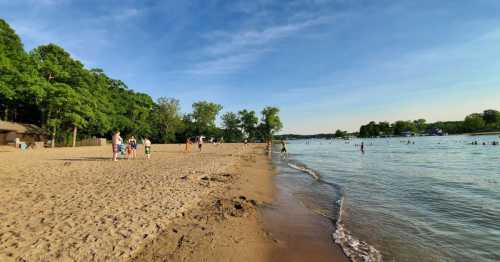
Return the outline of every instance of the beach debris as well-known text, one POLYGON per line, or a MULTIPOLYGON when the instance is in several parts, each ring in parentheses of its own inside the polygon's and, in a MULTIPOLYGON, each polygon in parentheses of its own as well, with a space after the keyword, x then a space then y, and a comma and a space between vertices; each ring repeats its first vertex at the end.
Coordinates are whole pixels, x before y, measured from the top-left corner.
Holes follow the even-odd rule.
POLYGON ((225 183, 232 181, 234 178, 236 176, 228 173, 215 173, 217 174, 206 175, 201 177, 200 180, 207 181, 225 183))
POLYGON ((220 218, 224 219, 229 216, 232 217, 242 217, 249 216, 250 212, 254 212, 256 203, 255 200, 251 201, 244 196, 240 196, 232 199, 217 199, 214 205, 220 218))

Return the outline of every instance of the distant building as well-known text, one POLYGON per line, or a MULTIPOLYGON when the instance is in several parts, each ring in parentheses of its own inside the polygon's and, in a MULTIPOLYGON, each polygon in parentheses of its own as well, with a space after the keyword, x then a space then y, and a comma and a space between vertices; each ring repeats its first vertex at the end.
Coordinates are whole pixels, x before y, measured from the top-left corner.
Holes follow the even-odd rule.
POLYGON ((436 128, 430 128, 426 130, 426 134, 430 136, 441 136, 445 135, 445 134, 442 129, 436 128))
POLYGON ((17 146, 20 142, 24 142, 28 144, 36 142, 45 142, 47 137, 45 131, 41 128, 35 125, 29 124, 24 124, 4 121, 0 121, 0 145, 8 145, 17 146))
POLYGON ((401 131, 401 136, 407 137, 414 136, 414 133, 410 131, 403 131, 402 133, 401 131))

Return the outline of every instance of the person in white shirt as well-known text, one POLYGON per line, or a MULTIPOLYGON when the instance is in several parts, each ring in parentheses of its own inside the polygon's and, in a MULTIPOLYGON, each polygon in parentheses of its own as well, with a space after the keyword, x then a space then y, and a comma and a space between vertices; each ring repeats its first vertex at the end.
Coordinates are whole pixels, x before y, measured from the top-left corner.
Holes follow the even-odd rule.
POLYGON ((198 147, 200 152, 202 151, 203 141, 204 136, 203 138, 203 136, 199 136, 198 141, 198 147))
POLYGON ((147 159, 150 159, 151 151, 151 142, 147 137, 144 141, 145 154, 147 159))

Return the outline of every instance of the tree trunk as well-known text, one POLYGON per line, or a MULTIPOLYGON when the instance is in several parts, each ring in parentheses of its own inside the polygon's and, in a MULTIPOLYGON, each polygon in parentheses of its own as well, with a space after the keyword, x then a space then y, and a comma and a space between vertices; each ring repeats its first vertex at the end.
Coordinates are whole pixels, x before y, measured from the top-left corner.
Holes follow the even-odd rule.
POLYGON ((56 131, 56 127, 53 127, 52 135, 51 144, 51 148, 54 148, 55 146, 55 141, 56 131))
POLYGON ((76 145, 77 129, 77 128, 75 125, 73 129, 73 134, 72 147, 75 147, 76 145))

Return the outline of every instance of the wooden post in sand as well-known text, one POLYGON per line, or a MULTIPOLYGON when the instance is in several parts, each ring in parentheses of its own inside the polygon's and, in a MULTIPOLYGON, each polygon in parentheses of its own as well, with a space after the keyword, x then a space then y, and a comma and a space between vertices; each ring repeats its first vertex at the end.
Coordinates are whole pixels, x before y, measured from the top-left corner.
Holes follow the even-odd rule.
POLYGON ((73 129, 73 134, 72 147, 75 147, 76 145, 77 128, 75 125, 73 129))
POLYGON ((55 138, 56 132, 56 128, 54 125, 52 133, 51 145, 51 148, 54 148, 55 146, 55 138))

